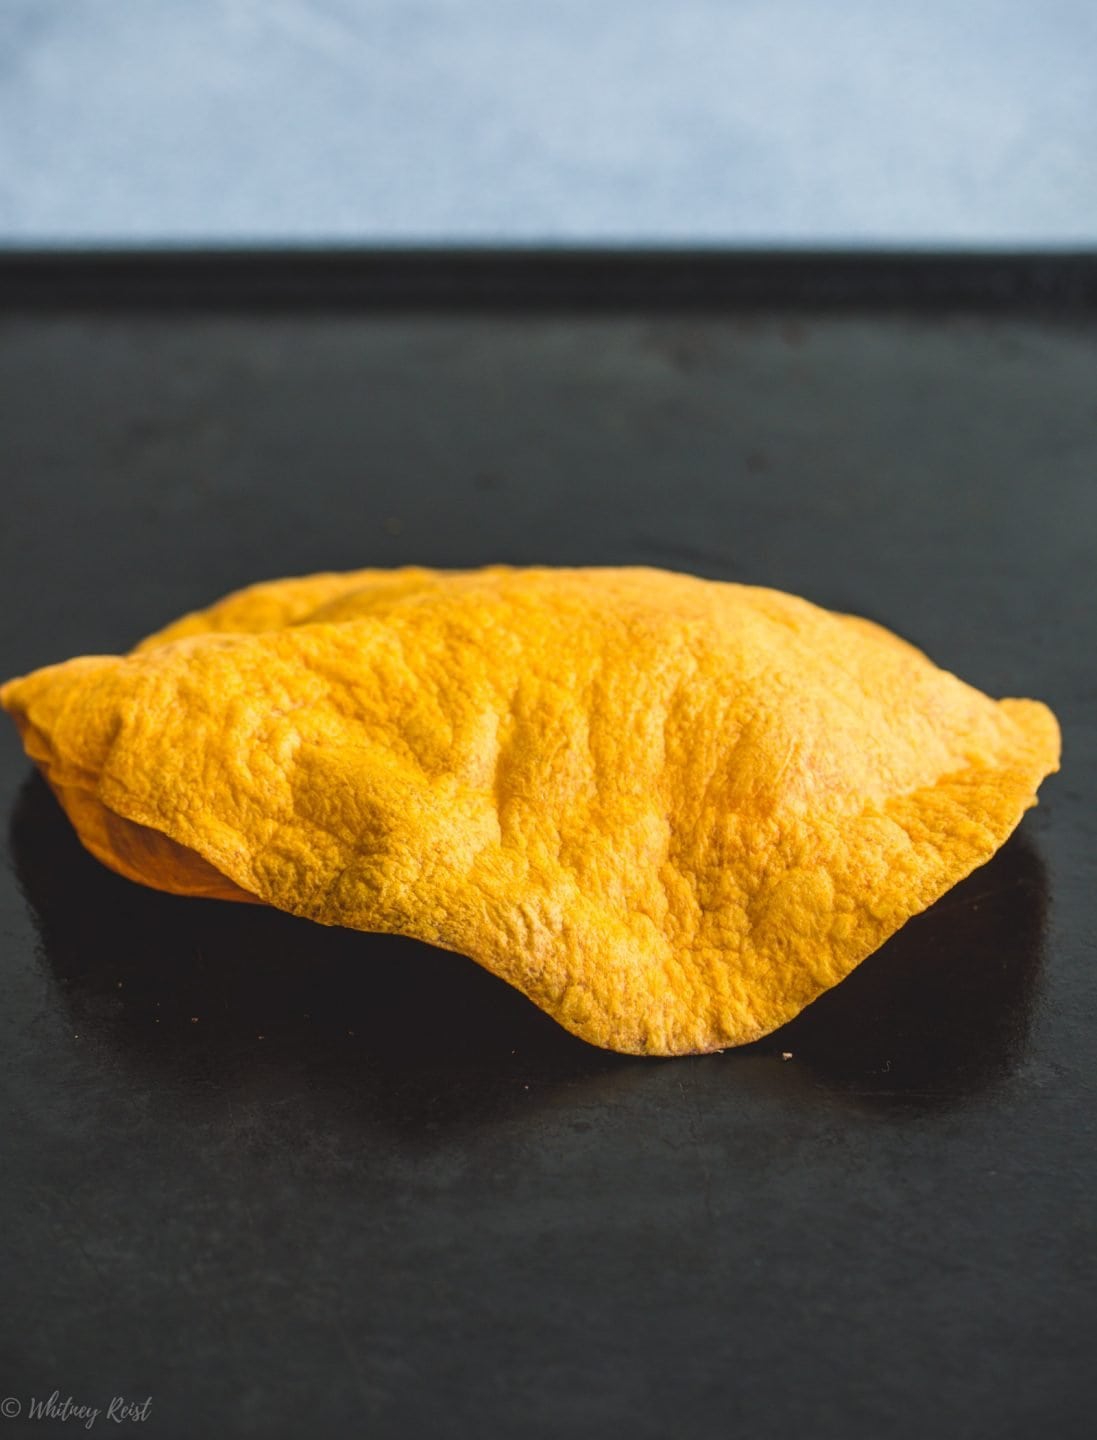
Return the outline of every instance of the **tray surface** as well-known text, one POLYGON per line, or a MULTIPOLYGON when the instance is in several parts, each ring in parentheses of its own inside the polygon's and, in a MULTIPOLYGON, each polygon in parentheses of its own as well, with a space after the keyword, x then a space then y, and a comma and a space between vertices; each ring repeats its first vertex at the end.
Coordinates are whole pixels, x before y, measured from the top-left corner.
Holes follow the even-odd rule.
POLYGON ((30 1397, 151 1399, 147 1436, 835 1435, 1084 1436, 1094 1405, 1094 952, 1097 318, 1089 305, 994 301, 994 285, 919 309, 894 291, 836 305, 737 301, 673 308, 657 285, 616 308, 508 295, 506 305, 345 304, 318 279, 289 305, 186 292, 186 266, 137 305, 74 283, 66 303, 0 272, 2 656, 4 676, 77 653, 120 650, 169 618, 253 579, 375 564, 643 563, 782 588, 886 623, 988 693, 1044 698, 1064 724, 1064 767, 1004 850, 784 1031, 742 1052, 669 1062, 621 1058, 583 1046, 470 962, 405 941, 324 930, 276 913, 158 896, 114 878, 82 852, 7 725, 0 740, 0 782, 9 865, 0 876, 3 975, 4 1389, 24 1410, 3 1433, 49 1434, 25 1414, 30 1397))

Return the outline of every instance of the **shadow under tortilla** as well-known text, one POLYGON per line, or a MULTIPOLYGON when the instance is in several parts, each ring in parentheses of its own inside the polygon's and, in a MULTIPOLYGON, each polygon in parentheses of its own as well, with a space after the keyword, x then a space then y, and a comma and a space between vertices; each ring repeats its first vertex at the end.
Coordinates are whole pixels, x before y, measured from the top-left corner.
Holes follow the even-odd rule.
POLYGON ((1003 1080, 1021 1059, 1027 1039, 1042 960, 1047 903, 1045 871, 1040 857, 1023 834, 1017 834, 985 865, 957 885, 928 910, 913 919, 839 985, 824 994, 785 1027, 750 1048, 755 1053, 789 1054, 825 1085, 857 1099, 887 1105, 900 1098, 923 1105, 956 1103, 1003 1080))
POLYGON ((30 907, 45 958, 81 1037, 104 1039, 131 1069, 169 1072, 184 1083, 225 1083, 276 1070, 299 1076, 303 1088, 349 1088, 386 1123, 411 1132, 505 1116, 516 1102, 528 1107, 527 1086, 564 1083, 625 1068, 631 1059, 593 1048, 567 1033, 517 991, 463 957, 402 937, 327 927, 263 906, 171 896, 118 877, 86 852, 44 780, 35 773, 21 788, 13 812, 9 839, 17 878, 30 907))
MULTIPOLYGON (((320 926, 267 908, 174 897, 145 889, 112 874, 85 852, 44 781, 34 774, 20 790, 9 835, 17 875, 35 919, 46 959, 79 1030, 110 1042, 131 1066, 222 1077, 271 1066, 300 1073, 308 1084, 341 1084, 352 1077, 364 1096, 374 1092, 389 1122, 414 1132, 507 1114, 518 1093, 581 1083, 609 1102, 623 1070, 649 1069, 654 1062, 603 1052, 569 1035, 512 988, 460 957, 411 940, 320 926)), ((924 1103, 954 1103, 1004 1077, 1022 1055, 1040 960, 1046 901, 1042 863, 1024 837, 1016 837, 988 864, 914 920, 848 978, 781 1030, 754 1045, 703 1060, 662 1062, 673 1066, 774 1057, 774 1081, 784 1081, 784 1051, 830 1092, 889 1105, 901 1097, 924 1103)), ((734 1090, 733 1069, 723 1079, 734 1090)))

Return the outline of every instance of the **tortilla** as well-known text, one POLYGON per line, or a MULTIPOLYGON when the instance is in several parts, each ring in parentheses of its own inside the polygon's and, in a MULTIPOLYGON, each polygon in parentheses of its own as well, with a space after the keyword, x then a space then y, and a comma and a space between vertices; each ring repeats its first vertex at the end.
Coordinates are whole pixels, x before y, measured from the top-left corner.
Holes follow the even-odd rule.
POLYGON ((253 585, 148 637, 129 656, 80 657, 6 683, 0 697, 91 853, 129 878, 172 892, 265 903, 324 924, 403 934, 467 955, 523 992, 576 1036, 614 1050, 655 1056, 716 1050, 758 1039, 787 1021, 1002 846, 1059 760, 1059 729, 1050 709, 1033 699, 990 700, 881 627, 780 592, 647 569, 516 569, 498 566, 476 571, 366 570, 253 585))

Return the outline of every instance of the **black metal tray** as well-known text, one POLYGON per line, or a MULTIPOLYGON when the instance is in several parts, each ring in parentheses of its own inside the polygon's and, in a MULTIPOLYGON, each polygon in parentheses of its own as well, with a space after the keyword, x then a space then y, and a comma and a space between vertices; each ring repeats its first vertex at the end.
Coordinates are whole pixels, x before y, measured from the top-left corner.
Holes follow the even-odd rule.
POLYGON ((10 868, 2 875, 5 1265, 1 1308, 5 1434, 54 1434, 28 1407, 52 1394, 94 1407, 151 1396, 145 1436, 876 1436, 1088 1436, 1094 1405, 1094 721, 1097 356, 1094 262, 1088 257, 714 256, 9 256, 0 266, 1 667, 5 676, 80 652, 117 651, 172 616, 250 580, 319 569, 421 562, 648 563, 783 588, 887 623, 987 692, 1045 698, 1064 722, 1065 767, 1005 850, 784 1031, 747 1050, 668 1063, 615 1057, 578 1043, 470 962, 407 942, 323 930, 274 913, 154 895, 115 878, 82 853, 6 726, 0 750, 10 868))

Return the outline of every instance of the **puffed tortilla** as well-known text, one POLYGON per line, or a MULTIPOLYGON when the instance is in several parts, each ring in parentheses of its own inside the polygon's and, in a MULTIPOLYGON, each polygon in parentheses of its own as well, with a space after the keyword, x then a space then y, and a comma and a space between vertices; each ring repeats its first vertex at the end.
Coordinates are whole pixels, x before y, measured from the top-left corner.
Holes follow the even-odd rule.
POLYGON ((80 657, 7 682, 0 697, 90 852, 129 878, 171 892, 264 903, 327 924, 407 935, 468 956, 519 989, 576 1036, 609 1049, 652 1056, 712 1051, 758 1039, 786 1022, 1003 845, 1059 760, 1059 728, 1049 708, 1034 699, 991 700, 882 627, 780 592, 647 569, 516 569, 498 566, 476 571, 371 570, 288 579, 249 587, 148 637, 130 655, 80 657))

